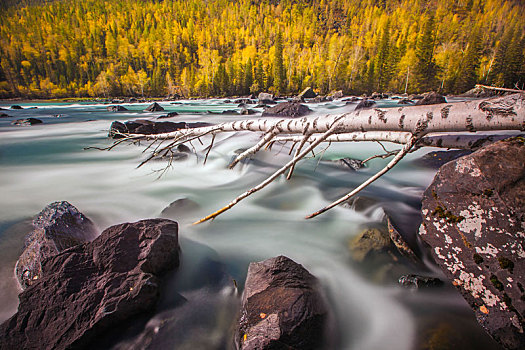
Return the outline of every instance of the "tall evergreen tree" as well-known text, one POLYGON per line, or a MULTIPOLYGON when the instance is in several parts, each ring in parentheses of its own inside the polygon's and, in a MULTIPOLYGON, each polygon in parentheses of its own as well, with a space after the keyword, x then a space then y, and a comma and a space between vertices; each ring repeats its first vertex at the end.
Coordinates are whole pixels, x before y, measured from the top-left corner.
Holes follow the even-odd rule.
POLYGON ((283 41, 281 32, 279 31, 276 36, 275 43, 275 48, 273 66, 273 75, 274 79, 273 81, 273 85, 276 91, 280 93, 284 92, 285 81, 286 77, 283 59, 283 41))
POLYGON ((418 38, 416 50, 416 62, 414 71, 415 85, 418 92, 429 91, 438 88, 438 78, 437 80, 438 67, 435 61, 434 56, 435 26, 434 13, 429 13, 424 21, 418 38))

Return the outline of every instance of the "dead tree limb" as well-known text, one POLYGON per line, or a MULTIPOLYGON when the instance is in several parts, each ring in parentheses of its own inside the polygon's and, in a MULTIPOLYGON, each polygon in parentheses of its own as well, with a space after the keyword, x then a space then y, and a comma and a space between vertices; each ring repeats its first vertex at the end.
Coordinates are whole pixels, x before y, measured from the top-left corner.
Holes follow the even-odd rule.
POLYGON ((475 148, 504 136, 479 136, 474 132, 500 130, 525 131, 525 94, 521 93, 495 98, 474 101, 420 106, 366 109, 340 115, 329 115, 295 119, 280 119, 268 118, 237 121, 210 126, 179 130, 167 133, 152 135, 128 134, 126 141, 134 142, 144 140, 156 142, 165 140, 172 141, 159 150, 160 142, 155 151, 143 164, 155 157, 166 154, 179 145, 207 135, 212 135, 213 139, 207 151, 206 158, 212 147, 216 135, 220 133, 245 131, 260 132, 265 134, 259 142, 237 157, 232 166, 245 157, 257 153, 267 145, 269 149, 276 142, 292 142, 299 145, 291 160, 261 183, 240 195, 226 206, 195 223, 199 223, 212 219, 231 208, 245 198, 265 187, 290 168, 288 178, 298 162, 322 143, 361 141, 387 141, 402 144, 403 147, 383 169, 345 196, 306 218, 314 217, 347 200, 391 169, 408 153, 417 147, 475 148), (310 143, 308 147, 303 149, 306 143, 310 143))

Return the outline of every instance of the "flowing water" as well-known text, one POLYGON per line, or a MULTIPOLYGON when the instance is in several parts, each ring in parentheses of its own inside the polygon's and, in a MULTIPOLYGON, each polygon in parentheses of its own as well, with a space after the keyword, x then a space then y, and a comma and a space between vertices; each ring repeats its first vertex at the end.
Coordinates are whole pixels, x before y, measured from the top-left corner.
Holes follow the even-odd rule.
MULTIPOLYGON (((30 231, 31 218, 51 202, 67 200, 95 222, 100 231, 113 224, 157 217, 175 199, 187 198, 198 204, 198 209, 186 211, 174 218, 179 222, 182 259, 181 270, 172 276, 157 315, 148 322, 142 335, 132 337, 119 346, 138 347, 145 333, 153 329, 156 335, 151 346, 160 349, 229 349, 237 304, 232 280, 236 280, 241 291, 249 263, 284 254, 304 266, 317 277, 330 306, 332 328, 327 338, 327 349, 435 349, 439 348, 490 349, 498 348, 476 323, 471 309, 452 286, 416 292, 401 287, 395 282, 400 273, 416 272, 441 276, 430 264, 427 271, 418 271, 408 265, 391 261, 373 265, 353 261, 347 243, 365 228, 383 226, 384 211, 401 220, 417 221, 421 194, 431 181, 436 171, 420 167, 413 161, 429 150, 414 152, 360 195, 370 199, 367 207, 340 206, 315 219, 303 220, 304 216, 322 207, 355 187, 389 161, 375 158, 365 170, 351 171, 329 161, 345 157, 361 159, 383 151, 377 143, 334 144, 328 149, 318 148, 315 156, 300 162, 290 182, 281 178, 209 223, 191 226, 191 222, 216 210, 241 193, 260 182, 288 160, 288 146, 277 145, 230 170, 226 168, 237 150, 246 148, 257 142, 259 136, 247 132, 218 136, 205 166, 203 160, 210 138, 203 138, 204 146, 194 141, 196 153, 162 173, 167 163, 160 161, 150 162, 140 169, 135 168, 148 154, 142 153, 144 145, 122 145, 109 152, 83 148, 90 147, 106 147, 112 143, 107 134, 111 121, 139 118, 153 119, 170 111, 177 111, 181 115, 169 120, 219 122, 237 120, 245 116, 207 113, 238 109, 236 105, 219 100, 186 100, 175 104, 161 103, 167 111, 151 113, 142 112, 146 104, 123 104, 130 111, 114 113, 108 112, 105 104, 21 103, 24 109, 3 111, 13 117, 0 119, 0 323, 16 312, 18 288, 13 275, 14 265, 23 248, 23 238, 30 231), (45 123, 28 127, 12 126, 10 121, 26 117, 39 118, 45 123)), ((355 108, 337 101, 310 105, 314 114, 343 113, 355 108)), ((382 106, 394 105, 395 101, 384 100, 382 106)), ((385 143, 387 149, 396 149, 396 145, 385 143)), ((0 107, 8 108, 10 104, 4 102, 0 107)))

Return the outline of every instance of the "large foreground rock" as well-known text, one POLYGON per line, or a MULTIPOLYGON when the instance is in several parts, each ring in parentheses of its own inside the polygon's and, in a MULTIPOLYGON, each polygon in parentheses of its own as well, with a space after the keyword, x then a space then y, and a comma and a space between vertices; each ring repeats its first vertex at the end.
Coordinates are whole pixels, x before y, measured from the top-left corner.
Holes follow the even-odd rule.
POLYGON ((91 241, 96 238, 98 233, 92 221, 86 217, 67 201, 51 203, 41 211, 33 221, 34 230, 25 238, 25 248, 16 265, 15 272, 17 278, 22 288, 24 289, 38 281, 42 276, 42 265, 45 259, 49 258, 70 247, 91 241))
POLYGON ((122 224, 108 228, 92 242, 80 245, 66 250, 44 261, 42 265, 42 277, 39 281, 19 295, 20 303, 16 314, 0 326, 0 349, 79 349, 100 348, 92 344, 106 338, 116 338, 119 334, 114 330, 125 323, 153 310, 159 297, 160 275, 169 269, 178 266, 179 258, 178 232, 177 223, 167 219, 156 219, 122 224))
POLYGON ((422 211, 424 218, 420 231, 421 238, 431 246, 434 258, 475 311, 478 321, 494 339, 509 349, 525 349, 525 191, 525 139, 519 137, 498 142, 444 165, 424 194, 422 211))
POLYGON ((271 116, 284 117, 299 117, 303 116, 307 114, 311 111, 308 107, 300 103, 296 102, 283 102, 271 107, 266 109, 262 114, 263 117, 271 116))
POLYGON ((324 302, 317 290, 317 280, 303 267, 286 257, 280 256, 260 262, 250 264, 242 300, 242 308, 239 328, 236 337, 240 350, 255 349, 259 350, 270 349, 318 349, 323 342, 324 328, 327 312, 324 302))

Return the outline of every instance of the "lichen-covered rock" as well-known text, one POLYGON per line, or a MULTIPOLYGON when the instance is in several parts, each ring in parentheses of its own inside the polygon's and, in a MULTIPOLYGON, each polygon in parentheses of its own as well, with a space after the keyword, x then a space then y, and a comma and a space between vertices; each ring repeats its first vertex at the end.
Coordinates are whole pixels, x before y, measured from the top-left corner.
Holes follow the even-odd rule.
POLYGON ((318 349, 323 342, 327 312, 325 304, 317 289, 317 280, 305 268, 286 257, 280 256, 260 262, 250 264, 242 300, 242 308, 236 339, 241 350, 295 349, 318 349))
POLYGON ((434 258, 475 311, 478 321, 494 339, 509 349, 521 349, 525 348, 525 203, 525 139, 519 137, 498 142, 444 165, 437 174, 433 182, 424 193, 422 211, 424 218, 419 234, 431 247, 434 258))
POLYGON ((67 201, 51 203, 42 210, 33 221, 34 230, 25 237, 25 248, 17 262, 15 269, 16 276, 22 288, 24 289, 32 285, 42 277, 42 264, 44 260, 53 256, 64 250, 73 246, 91 241, 96 238, 98 233, 92 221, 81 213, 67 201))
POLYGON ((153 219, 113 226, 105 230, 94 241, 73 247, 43 261, 42 268, 42 278, 19 295, 20 303, 16 314, 0 326, 0 349, 79 349, 102 348, 91 344, 107 339, 118 338, 119 332, 112 333, 116 328, 127 322, 134 322, 139 316, 153 311, 159 297, 160 275, 169 269, 178 266, 179 258, 178 232, 177 223, 167 219, 153 219))
POLYGON ((308 107, 302 104, 295 102, 283 102, 271 107, 266 109, 262 114, 263 117, 271 116, 286 117, 299 117, 303 116, 307 114, 311 111, 308 107))

